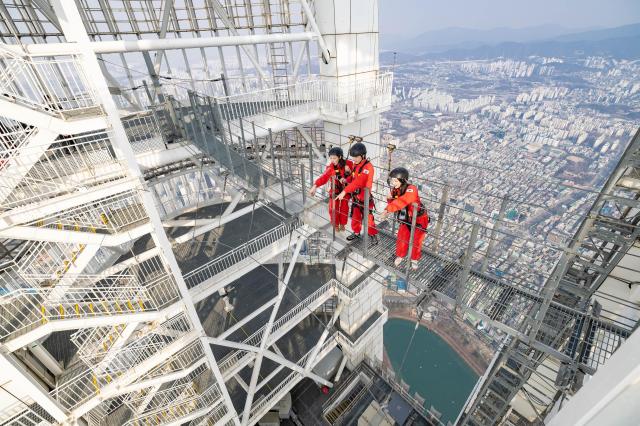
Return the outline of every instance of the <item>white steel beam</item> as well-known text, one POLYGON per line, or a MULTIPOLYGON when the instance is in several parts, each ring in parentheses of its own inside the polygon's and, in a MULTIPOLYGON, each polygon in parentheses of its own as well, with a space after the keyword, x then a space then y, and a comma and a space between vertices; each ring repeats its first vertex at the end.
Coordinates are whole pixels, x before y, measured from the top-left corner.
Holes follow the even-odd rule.
POLYGON ((299 237, 296 242, 294 251, 285 276, 283 280, 279 280, 278 293, 277 300, 271 312, 270 317, 263 334, 259 352, 257 354, 252 373, 250 384, 250 390, 247 395, 245 402, 244 410, 242 418, 242 426, 247 425, 250 418, 252 404, 264 354, 267 348, 267 344, 276 315, 283 298, 297 260, 298 255, 301 249, 304 239, 299 237))
POLYGON ((3 182, 0 188, 0 203, 10 196, 13 190, 21 183, 23 179, 55 140, 58 134, 45 128, 39 128, 36 132, 29 135, 28 140, 22 148, 18 150, 18 154, 12 158, 10 158, 0 171, 0 181, 3 182))
MULTIPOLYGON (((310 32, 302 32, 298 33, 284 33, 230 36, 191 38, 150 39, 130 40, 98 41, 88 42, 88 48, 97 54, 133 52, 198 48, 275 43, 288 42, 311 41, 317 38, 318 34, 310 32)), ((16 54, 21 55, 25 53, 34 56, 44 56, 82 53, 79 43, 38 43, 36 44, 25 44, 21 47, 7 44, 6 48, 16 54)))
MULTIPOLYGON (((269 359, 290 369, 303 374, 322 384, 332 387, 332 383, 317 375, 309 371, 306 371, 304 367, 286 359, 286 358, 271 351, 267 348, 263 349, 245 344, 212 337, 208 337, 207 340, 212 344, 253 352, 260 354, 269 359)), ((255 393, 255 385, 252 392, 255 393)))
MULTIPOLYGON (((228 28, 230 33, 233 33, 235 37, 240 36, 239 35, 235 27, 234 23, 228 16, 224 7, 220 4, 219 0, 210 0, 216 13, 228 28)), ((254 57, 252 52, 243 44, 241 47, 262 79, 266 80, 267 77, 259 63, 258 58, 254 57)), ((238 51, 238 59, 240 63, 241 58, 238 51)), ((244 72, 241 63, 240 68, 241 72, 244 72)), ((235 44, 237 49, 241 44, 235 44)))
POLYGON ((203 358, 196 362, 191 366, 185 369, 163 375, 155 378, 133 383, 122 387, 121 390, 123 394, 126 393, 136 392, 142 389, 153 386, 157 386, 167 382, 179 379, 185 377, 206 362, 206 358, 203 358))
POLYGON ((94 187, 90 190, 85 192, 76 192, 51 199, 46 199, 34 204, 31 204, 12 209, 0 215, 0 228, 6 226, 34 221, 77 206, 81 204, 85 204, 129 190, 135 182, 129 179, 124 179, 94 187))
MULTIPOLYGON (((129 174, 139 180, 138 188, 142 189, 141 197, 152 226, 152 237, 156 246, 160 248, 164 259, 175 280, 182 297, 186 313, 194 327, 196 335, 202 342, 209 367, 219 386, 228 411, 236 412, 210 346, 204 341, 205 333, 192 299, 162 224, 159 213, 156 208, 156 202, 151 192, 147 188, 141 171, 121 120, 118 109, 110 93, 105 78, 100 78, 101 72, 96 54, 82 21, 76 3, 62 0, 51 0, 53 8, 60 20, 66 40, 79 48, 81 55, 81 63, 86 74, 94 76, 93 83, 96 94, 101 103, 113 130, 113 139, 116 155, 127 164, 129 174)), ((157 40, 156 47, 159 43, 164 49, 169 40, 157 40)), ((203 40, 199 38, 190 39, 175 39, 183 42, 203 40)), ((236 414, 235 423, 240 424, 236 414)), ((139 39, 135 43, 144 41, 139 39)), ((164 356, 164 352, 157 355, 164 356)))
POLYGON ((322 58, 327 65, 331 59, 330 52, 322 36, 319 28, 317 24, 309 6, 306 0, 299 0, 302 6, 309 23, 316 34, 321 52, 322 58))
POLYGON ((218 338, 221 339, 225 339, 243 326, 254 318, 259 315, 275 303, 277 299, 275 296, 273 299, 263 305, 259 308, 255 310, 250 314, 219 335, 218 338))
POLYGON ((67 121, 61 119, 47 114, 9 101, 0 97, 0 115, 38 128, 43 128, 56 133, 67 135, 99 130, 107 128, 107 123, 104 116, 95 116, 67 121))
POLYGON ((110 315, 85 317, 81 318, 71 318, 59 320, 53 320, 39 326, 15 338, 6 341, 0 345, 0 348, 8 352, 12 352, 46 336, 57 331, 71 330, 83 328, 107 326, 132 322, 152 321, 158 319, 162 314, 157 311, 151 312, 143 312, 128 314, 110 315))
POLYGON ((154 229, 153 224, 148 223, 117 234, 102 234, 87 232, 64 230, 34 226, 14 226, 0 230, 0 237, 5 238, 39 241, 58 242, 105 246, 109 247, 118 246, 138 238, 150 232, 154 229))
POLYGON ((334 312, 329 324, 325 328, 318 342, 315 346, 305 366, 304 370, 306 374, 311 371, 314 365, 315 360, 320 350, 324 344, 329 334, 331 328, 339 317, 346 302, 340 302, 338 306, 334 312))
POLYGON ((50 352, 39 343, 35 342, 30 345, 28 349, 53 375, 58 376, 63 373, 63 369, 59 362, 52 356, 50 352))
POLYGON ((13 357, 13 355, 0 352, 0 369, 3 373, 3 378, 8 377, 10 381, 17 384, 43 408, 60 423, 66 420, 67 415, 57 401, 55 401, 43 387, 31 377, 31 374, 26 371, 13 357))
MULTIPOLYGON (((258 202, 253 205, 249 205, 233 213, 229 214, 225 217, 224 214, 220 217, 212 219, 201 219, 197 221, 199 223, 204 222, 205 224, 193 230, 183 234, 175 238, 174 241, 177 245, 188 241, 198 236, 222 226, 225 224, 243 216, 249 213, 256 208, 260 208, 264 205, 262 202, 258 202)), ((190 220, 186 222, 188 223, 194 222, 190 220)), ((192 225, 180 225, 183 226, 194 226, 192 225)))
POLYGON ((94 408, 98 406, 102 401, 123 394, 122 389, 143 375, 162 362, 166 360, 199 337, 197 332, 193 331, 186 334, 181 338, 173 342, 158 352, 128 370, 127 373, 115 379, 109 384, 100 389, 100 392, 93 397, 71 411, 71 416, 76 419, 84 415, 94 408))

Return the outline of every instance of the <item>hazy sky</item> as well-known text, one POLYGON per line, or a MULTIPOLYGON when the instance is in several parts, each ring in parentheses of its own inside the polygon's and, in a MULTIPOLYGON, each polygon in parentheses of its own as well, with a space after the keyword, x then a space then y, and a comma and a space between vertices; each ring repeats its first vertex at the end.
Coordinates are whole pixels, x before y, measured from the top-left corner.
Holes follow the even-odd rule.
POLYGON ((640 22, 640 0, 379 0, 380 33, 403 35, 415 35, 426 31, 452 27, 461 27, 481 29, 488 29, 498 27, 507 27, 518 28, 550 24, 573 28, 610 27, 640 22))

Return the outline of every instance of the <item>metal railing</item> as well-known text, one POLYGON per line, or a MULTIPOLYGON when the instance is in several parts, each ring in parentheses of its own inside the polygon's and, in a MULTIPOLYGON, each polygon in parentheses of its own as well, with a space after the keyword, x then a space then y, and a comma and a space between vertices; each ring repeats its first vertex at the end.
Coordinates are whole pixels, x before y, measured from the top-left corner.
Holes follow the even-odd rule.
MULTIPOLYGON (((303 378, 303 374, 293 371, 266 395, 260 397, 252 404, 249 423, 253 423, 258 420, 276 403, 297 383, 297 381, 303 378)), ((335 342, 331 339, 327 339, 318 352, 320 355, 329 348, 335 346, 335 342)), ((304 368, 308 358, 312 353, 314 349, 309 350, 296 364, 304 368)), ((316 363, 322 359, 319 355, 316 359, 316 363)))
POLYGON ((150 424, 157 425, 179 421, 179 419, 200 411, 206 410, 220 402, 221 397, 221 393, 217 384, 213 384, 200 394, 195 394, 178 400, 174 403, 168 405, 135 417, 124 424, 126 426, 137 426, 150 424))
MULTIPOLYGON (((274 340, 277 335, 279 330, 289 323, 303 312, 310 309, 309 306, 316 302, 324 296, 333 294, 333 290, 337 282, 335 279, 331 279, 289 311, 274 321, 271 332, 270 339, 274 340)), ((238 350, 228 354, 218 362, 219 367, 222 374, 231 370, 243 360, 246 355, 251 355, 250 351, 238 350)), ((266 326, 262 327, 245 339, 242 343, 251 346, 259 346, 261 340, 266 326)))
POLYGON ((15 163, 0 171, 4 183, 0 187, 0 209, 9 209, 84 188, 99 183, 117 179, 125 176, 125 169, 117 158, 114 150, 111 145, 109 132, 101 131, 57 139, 51 145, 24 147, 18 153, 15 163))
POLYGON ((79 205, 38 219, 27 223, 30 225, 61 230, 70 230, 80 232, 102 232, 111 234, 121 232, 136 225, 147 221, 148 217, 137 190, 132 189, 91 202, 79 205))
POLYGON ((27 142, 32 135, 36 132, 36 128, 18 122, 4 117, 0 117, 0 173, 4 169, 12 165, 12 159, 16 157, 20 150, 27 142))
POLYGON ((31 402, 28 406, 24 401, 19 401, 0 412, 0 425, 7 426, 11 425, 32 426, 52 426, 56 424, 55 419, 50 416, 47 411, 43 409, 40 405, 35 402, 31 402))
POLYGON ((298 219, 291 220, 293 221, 283 223, 274 228, 269 231, 254 238, 228 252, 185 274, 184 278, 188 288, 192 288, 222 273, 228 274, 239 268, 241 262, 246 261, 253 262, 252 256, 256 255, 257 253, 289 235, 301 225, 298 219))
POLYGON ((111 359, 107 368, 101 365, 90 364, 88 368, 81 368, 77 374, 61 382, 50 394, 55 399, 66 409, 75 409, 100 393, 102 389, 121 377, 126 377, 127 373, 132 367, 139 366, 145 361, 190 332, 190 324, 185 315, 181 313, 158 326, 146 336, 118 350, 111 359))
POLYGON ((226 416, 228 412, 226 405, 224 403, 220 403, 220 404, 200 419, 196 419, 190 422, 188 426, 214 426, 218 424, 218 422, 226 416))
POLYGON ((228 122, 225 130, 231 138, 241 136, 240 127, 240 120, 250 121, 260 127, 264 127, 273 114, 285 119, 301 113, 317 112, 324 115, 335 116, 341 116, 345 114, 362 114, 391 104, 391 92, 393 77, 393 73, 386 73, 373 76, 346 78, 339 80, 315 76, 315 78, 285 86, 280 86, 252 92, 217 98, 222 119, 228 122))
POLYGON ((142 154, 150 152, 163 150, 167 148, 160 125, 154 111, 144 111, 122 118, 122 122, 129 141, 135 154, 142 154))
POLYGON ((18 104, 21 104, 63 119, 71 115, 78 115, 89 108, 94 114, 102 111, 98 104, 88 79, 76 56, 72 56, 53 58, 25 58, 8 54, 3 51, 0 55, 0 96, 18 104))
POLYGON ((132 275, 122 275, 105 278, 87 275, 74 276, 74 287, 66 288, 57 287, 47 288, 22 288, 0 296, 0 311, 3 321, 0 325, 0 339, 5 340, 10 336, 14 337, 49 322, 68 319, 87 318, 155 311, 178 299, 179 294, 173 280, 167 276, 161 277, 154 281, 143 285, 132 275), (87 288, 82 284, 91 284, 87 288))
POLYGON ((184 348, 172 356, 166 361, 153 368, 144 375, 139 378, 136 382, 140 382, 164 376, 171 373, 183 370, 193 365, 204 357, 204 351, 201 341, 197 340, 190 343, 184 348))

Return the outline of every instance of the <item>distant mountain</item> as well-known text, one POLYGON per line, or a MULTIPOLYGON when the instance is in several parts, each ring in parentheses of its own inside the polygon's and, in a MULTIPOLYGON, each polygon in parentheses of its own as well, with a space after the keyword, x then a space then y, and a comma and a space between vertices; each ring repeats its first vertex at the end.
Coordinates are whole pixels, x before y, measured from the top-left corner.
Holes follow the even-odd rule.
POLYGON ((618 27, 594 30, 583 32, 576 32, 559 36, 554 38, 555 41, 565 42, 580 41, 598 41, 612 39, 618 39, 631 38, 640 36, 640 23, 632 24, 618 27))
MULTIPOLYGON (((525 58, 532 55, 569 57, 598 55, 609 56, 620 59, 640 59, 640 24, 633 24, 614 28, 586 31, 527 41, 506 41, 495 43, 459 43, 456 47, 445 49, 436 49, 432 47, 429 51, 419 54, 407 49, 408 53, 398 53, 397 58, 397 63, 401 63, 421 59, 451 59, 455 60, 468 59, 485 59, 498 57, 525 58)), ((386 52, 380 55, 382 62, 388 64, 390 55, 386 52)))
POLYGON ((553 25, 544 25, 517 29, 504 27, 485 30, 462 28, 455 27, 425 32, 415 37, 408 39, 395 35, 381 35, 381 47, 385 50, 399 50, 404 52, 416 54, 438 52, 454 49, 479 47, 485 45, 491 45, 506 42, 524 42, 543 39, 548 39, 566 34, 575 33, 575 31, 564 27, 553 25))

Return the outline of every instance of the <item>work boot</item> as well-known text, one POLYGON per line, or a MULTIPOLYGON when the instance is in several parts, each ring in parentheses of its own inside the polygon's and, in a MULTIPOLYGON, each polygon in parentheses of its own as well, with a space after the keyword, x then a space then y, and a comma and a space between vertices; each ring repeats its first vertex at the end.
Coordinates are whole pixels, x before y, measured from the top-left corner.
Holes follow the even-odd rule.
POLYGON ((411 260, 411 269, 413 270, 417 270, 418 268, 418 260, 411 260))
POLYGON ((404 259, 403 257, 396 257, 396 259, 394 261, 394 265, 397 267, 399 267, 402 263, 404 259))
POLYGON ((360 238, 360 235, 355 233, 353 233, 346 237, 347 242, 348 241, 352 241, 358 238, 360 238))

